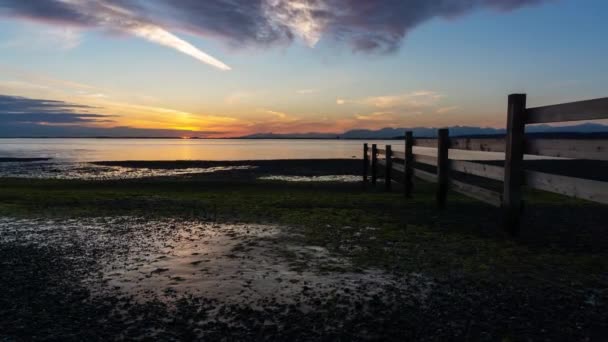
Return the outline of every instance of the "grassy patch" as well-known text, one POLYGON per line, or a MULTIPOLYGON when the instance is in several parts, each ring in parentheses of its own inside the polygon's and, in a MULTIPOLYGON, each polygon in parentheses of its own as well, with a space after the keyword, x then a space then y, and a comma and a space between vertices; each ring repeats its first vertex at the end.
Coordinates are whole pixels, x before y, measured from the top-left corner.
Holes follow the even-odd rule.
POLYGON ((471 199, 451 193, 448 209, 440 213, 434 206, 434 185, 417 182, 415 198, 406 200, 399 192, 387 193, 372 189, 363 189, 360 184, 289 184, 278 182, 212 182, 194 179, 167 179, 100 182, 2 179, 0 183, 0 215, 32 217, 49 216, 69 217, 115 215, 141 215, 155 217, 165 216, 253 222, 269 222, 287 225, 302 233, 299 243, 323 246, 354 261, 355 268, 376 267, 396 272, 420 272, 440 278, 462 277, 498 283, 507 282, 538 285, 548 283, 572 290, 572 284, 597 287, 604 286, 608 260, 606 249, 606 233, 598 226, 605 208, 558 196, 535 192, 528 195, 529 219, 523 229, 523 236, 518 240, 509 239, 500 229, 500 211, 471 199))

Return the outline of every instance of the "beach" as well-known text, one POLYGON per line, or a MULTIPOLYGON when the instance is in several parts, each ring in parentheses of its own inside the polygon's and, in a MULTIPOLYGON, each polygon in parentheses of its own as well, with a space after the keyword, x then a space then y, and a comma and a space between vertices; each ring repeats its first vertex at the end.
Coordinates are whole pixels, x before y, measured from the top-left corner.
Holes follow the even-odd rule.
POLYGON ((434 207, 435 186, 418 180, 414 197, 406 200, 398 186, 390 193, 361 182, 361 160, 351 159, 329 160, 207 161, 126 161, 98 162, 98 166, 156 170, 208 170, 214 171, 164 175, 141 173, 146 177, 73 179, 51 178, 0 178, 0 261, 1 334, 30 340, 32 331, 47 339, 131 339, 344 340, 432 340, 455 338, 460 340, 591 339, 606 335, 606 249, 608 241, 604 227, 605 207, 533 190, 526 197, 526 228, 516 242, 507 237, 499 225, 500 210, 457 194, 450 194, 450 206, 441 212, 434 207))

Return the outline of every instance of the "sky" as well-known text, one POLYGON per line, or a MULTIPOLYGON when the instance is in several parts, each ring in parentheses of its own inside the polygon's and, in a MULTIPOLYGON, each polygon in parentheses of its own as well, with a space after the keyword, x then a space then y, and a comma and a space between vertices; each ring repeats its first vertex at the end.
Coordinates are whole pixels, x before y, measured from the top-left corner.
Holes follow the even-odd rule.
POLYGON ((339 133, 352 129, 378 129, 386 127, 436 127, 460 125, 504 128, 507 94, 527 93, 529 107, 608 96, 608 47, 606 43, 608 2, 599 0, 144 0, 0 0, 0 135, 7 136, 177 136, 228 137, 259 133, 339 133))

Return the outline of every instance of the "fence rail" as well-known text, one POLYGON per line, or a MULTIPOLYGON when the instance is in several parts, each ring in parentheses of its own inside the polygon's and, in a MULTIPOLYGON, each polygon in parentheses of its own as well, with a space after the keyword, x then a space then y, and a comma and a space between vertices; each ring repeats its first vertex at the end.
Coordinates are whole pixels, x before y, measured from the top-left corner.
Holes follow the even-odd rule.
POLYGON ((606 119, 608 116, 608 98, 600 98, 591 100, 567 103, 526 109, 526 124, 549 123, 572 121, 606 119))
POLYGON ((525 150, 526 154, 577 159, 608 160, 608 140, 594 140, 572 139, 532 139, 528 141, 527 140, 525 150))
POLYGON ((519 231, 522 212, 522 186, 560 194, 604 204, 608 204, 608 182, 552 174, 524 169, 523 158, 525 154, 576 159, 608 160, 608 139, 525 139, 525 128, 526 124, 598 119, 608 119, 608 98, 591 100, 532 108, 526 108, 526 94, 514 94, 509 96, 506 138, 450 138, 448 129, 438 129, 438 139, 414 138, 412 132, 406 132, 404 152, 393 151, 391 144, 382 149, 373 144, 369 154, 368 144, 364 144, 364 180, 367 181, 367 175, 370 164, 372 169, 372 184, 376 184, 377 169, 380 165, 384 170, 386 190, 391 190, 392 181, 404 183, 405 196, 412 196, 413 177, 438 184, 437 203, 440 208, 445 207, 449 189, 503 209, 505 226, 514 236, 519 231), (505 152, 504 167, 476 162, 449 159, 448 154, 449 149, 489 152, 505 152), (502 193, 454 179, 451 172, 471 175, 504 183, 502 193), (437 156, 431 156, 412 152, 414 146, 436 148, 437 156), (421 164, 435 168, 435 173, 420 168, 421 164))

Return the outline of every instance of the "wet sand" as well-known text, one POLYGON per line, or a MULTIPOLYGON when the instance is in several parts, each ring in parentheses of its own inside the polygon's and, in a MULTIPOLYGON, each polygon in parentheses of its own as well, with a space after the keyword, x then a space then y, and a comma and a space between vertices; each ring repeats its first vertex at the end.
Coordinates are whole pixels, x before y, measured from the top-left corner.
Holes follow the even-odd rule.
MULTIPOLYGON (((343 331, 344 327, 334 326, 327 319, 339 319, 340 324, 365 317, 378 320, 379 309, 398 299, 402 303, 424 303, 434 287, 432 280, 419 274, 397 276, 378 269, 354 269, 348 260, 332 254, 321 246, 302 246, 295 243, 293 230, 270 225, 174 220, 152 220, 139 217, 98 217, 100 218, 56 220, 0 218, 0 255, 4 257, 2 265, 11 267, 0 272, 16 285, 30 287, 41 281, 44 295, 36 300, 41 309, 54 311, 53 295, 61 296, 63 304, 88 318, 105 322, 88 328, 100 338, 107 334, 113 338, 137 338, 172 339, 186 336, 198 338, 215 337, 245 339, 256 336, 272 340, 281 336, 290 336, 305 340, 334 335, 366 339, 378 336, 379 331, 343 331), (145 319, 173 321, 185 307, 204 316, 189 316, 188 326, 178 330, 165 324, 151 323, 145 319), (33 279, 13 279, 22 272, 29 272, 20 261, 39 257, 37 253, 45 253, 44 260, 35 261, 40 273, 33 279), (109 322, 113 322, 104 333, 97 331, 109 322), (73 293, 82 293, 75 302, 70 302, 73 293), (101 307, 92 315, 91 306, 101 307), (47 262, 57 263, 52 268, 47 262), (305 331, 313 326, 317 330, 305 331), (32 283, 21 284, 19 280, 32 283)), ((34 320, 38 314, 13 304, 4 303, 1 326, 6 329, 0 336, 31 336, 37 334, 46 339, 70 339, 51 322, 39 322, 48 332, 19 331, 19 327, 9 327, 11 321, 27 315, 34 320)), ((81 329, 70 325, 79 322, 68 315, 59 320, 69 329, 81 329)), ((19 289, 8 289, 4 293, 19 292, 19 289)), ((83 330, 77 336, 87 336, 83 330)))
MULTIPOLYGON (((307 180, 332 181, 331 176, 349 176, 360 175, 361 162, 353 159, 302 160, 233 161, 166 161, 162 162, 144 161, 100 162, 67 162, 48 160, 18 160, 8 159, 0 168, 0 177, 39 179, 88 180, 96 181, 137 179, 160 177, 200 176, 218 174, 220 178, 230 175, 251 179, 259 177, 294 176, 311 178, 299 178, 303 181, 307 180)), ((353 176, 347 181, 353 181, 353 176)))
MULTIPOLYGON (((295 304, 303 301, 301 297, 308 291, 308 295, 327 296, 333 291, 354 293, 357 286, 365 286, 369 290, 357 296, 368 297, 381 293, 384 287, 405 288, 413 279, 422 287, 431 287, 432 281, 419 276, 408 279, 372 269, 354 272, 349 260, 333 255, 322 246, 304 246, 296 244, 294 229, 287 229, 274 225, 188 221, 172 219, 154 220, 137 217, 101 217, 75 220, 0 219, 1 243, 17 243, 26 242, 35 246, 68 249, 77 244, 96 250, 100 268, 95 272, 80 271, 89 275, 84 281, 98 296, 110 289, 143 302, 156 299, 166 302, 190 295, 202 296, 229 304, 256 305, 261 299, 283 304, 295 304)), ((426 293, 417 294, 422 298, 426 293)))
POLYGON ((210 162, 124 162, 98 163, 100 167, 137 169, 160 173, 148 180, 130 179, 107 181, 53 180, 3 180, 2 209, 16 214, 0 217, 0 339, 103 340, 130 339, 183 340, 490 340, 601 340, 608 332, 605 255, 606 233, 597 217, 605 217, 605 207, 574 203, 567 212, 558 198, 552 197, 530 205, 531 228, 523 233, 539 236, 539 240, 501 240, 496 232, 497 210, 463 198, 453 197, 447 212, 434 211, 434 188, 417 183, 415 199, 405 200, 401 193, 385 194, 380 187, 363 191, 360 183, 343 181, 360 177, 361 160, 347 160, 210 162), (179 171, 213 168, 217 171, 183 174, 179 171), (567 222, 576 211, 576 226, 567 222))

